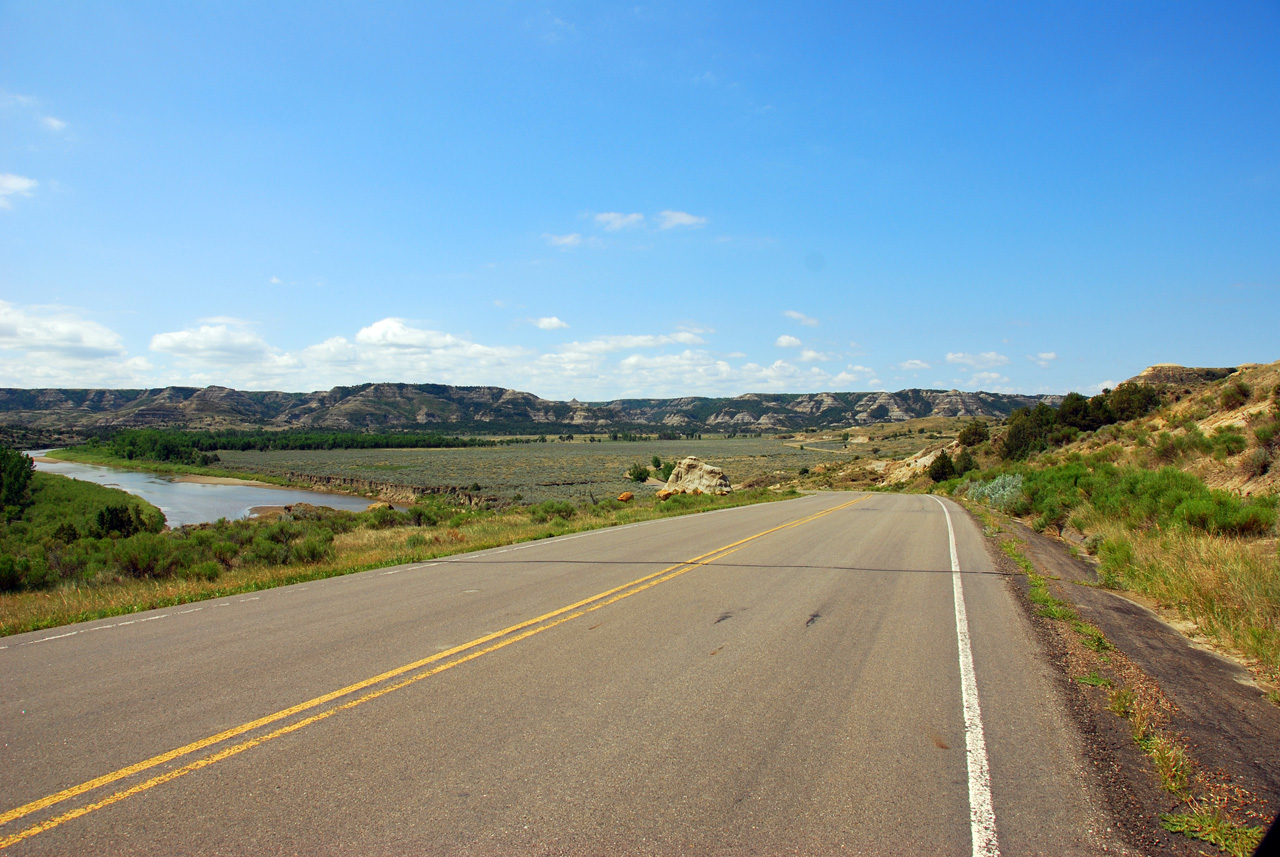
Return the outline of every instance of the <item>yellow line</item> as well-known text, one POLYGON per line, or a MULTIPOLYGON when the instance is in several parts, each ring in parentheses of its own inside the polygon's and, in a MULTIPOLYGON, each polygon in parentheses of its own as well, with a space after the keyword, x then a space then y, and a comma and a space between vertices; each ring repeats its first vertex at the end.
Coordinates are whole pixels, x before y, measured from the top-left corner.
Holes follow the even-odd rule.
POLYGON ((781 530, 800 526, 869 498, 864 497, 761 532, 548 613, 299 704, 72 787, 0 814, 1 825, 61 802, 296 714, 453 656, 507 635, 516 635, 420 673, 252 739, 236 744, 97 801, 80 807, 1 839, 0 849, 164 783, 331 716, 547 630, 723 558, 752 541, 781 530))

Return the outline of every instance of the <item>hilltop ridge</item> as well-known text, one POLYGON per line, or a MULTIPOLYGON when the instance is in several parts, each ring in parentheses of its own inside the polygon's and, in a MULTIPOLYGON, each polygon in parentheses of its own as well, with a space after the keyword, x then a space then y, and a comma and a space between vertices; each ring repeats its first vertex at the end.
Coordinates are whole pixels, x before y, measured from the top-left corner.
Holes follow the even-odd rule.
POLYGON ((306 393, 237 390, 226 387, 169 387, 144 390, 74 389, 0 389, 0 428, 33 432, 91 433, 109 429, 153 427, 203 428, 310 428, 387 431, 437 429, 455 432, 582 432, 623 430, 693 432, 774 432, 904 421, 929 416, 1006 417, 1014 408, 1057 403, 1062 397, 915 389, 887 392, 827 392, 807 394, 752 393, 724 398, 697 397, 622 399, 607 402, 551 401, 530 393, 498 387, 394 383, 371 383, 306 393))

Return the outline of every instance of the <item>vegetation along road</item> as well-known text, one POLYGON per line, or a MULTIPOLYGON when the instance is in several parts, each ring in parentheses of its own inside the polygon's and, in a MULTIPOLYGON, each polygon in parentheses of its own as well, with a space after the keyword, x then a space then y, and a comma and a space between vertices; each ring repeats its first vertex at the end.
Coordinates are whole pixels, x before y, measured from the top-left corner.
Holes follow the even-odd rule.
POLYGON ((980 532, 958 506, 931 496, 825 493, 793 500, 602 530, 4 638, 0 646, 0 848, 12 854, 114 853, 585 854, 1095 854, 1114 844, 1082 771, 1079 748, 1011 585, 989 560, 980 532))

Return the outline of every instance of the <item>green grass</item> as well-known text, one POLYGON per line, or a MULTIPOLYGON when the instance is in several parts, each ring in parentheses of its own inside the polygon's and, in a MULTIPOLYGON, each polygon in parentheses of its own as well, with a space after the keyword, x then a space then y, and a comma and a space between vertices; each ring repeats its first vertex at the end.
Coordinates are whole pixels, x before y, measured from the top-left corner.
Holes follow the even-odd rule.
POLYGON ((1111 679, 1099 675, 1095 670, 1085 675, 1076 677, 1076 681, 1085 685, 1097 687, 1105 687, 1109 688, 1113 687, 1113 683, 1111 679))
MULTIPOLYGON (((678 495, 663 503, 650 498, 625 504, 611 499, 597 504, 571 504, 563 500, 538 509, 515 507, 496 511, 452 506, 432 500, 403 511, 384 508, 355 513, 301 506, 275 520, 240 521, 186 528, 163 534, 144 533, 129 537, 84 540, 83 551, 98 550, 99 564, 76 567, 72 575, 33 591, 0 593, 0 636, 236 594, 383 567, 605 527, 789 498, 796 493, 753 490, 724 495, 678 495)), ((56 482, 73 481, 44 474, 56 482)))
POLYGON ((1264 834, 1262 827, 1239 825, 1229 820, 1216 809, 1196 809, 1189 813, 1181 814, 1162 814, 1159 821, 1166 830, 1212 844, 1233 857, 1248 857, 1254 853, 1264 834))

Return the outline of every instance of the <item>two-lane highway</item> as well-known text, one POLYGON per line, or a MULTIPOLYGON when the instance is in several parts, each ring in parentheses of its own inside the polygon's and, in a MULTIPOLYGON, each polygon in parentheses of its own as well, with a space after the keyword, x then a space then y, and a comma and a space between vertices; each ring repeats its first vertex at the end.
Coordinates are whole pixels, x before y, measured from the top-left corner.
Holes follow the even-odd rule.
POLYGON ((822 494, 796 500, 599 531, 0 640, 0 850, 14 854, 830 854, 1094 854, 1106 836, 1081 771, 1076 740, 1006 578, 994 572, 976 528, 959 508, 925 496, 822 494))

